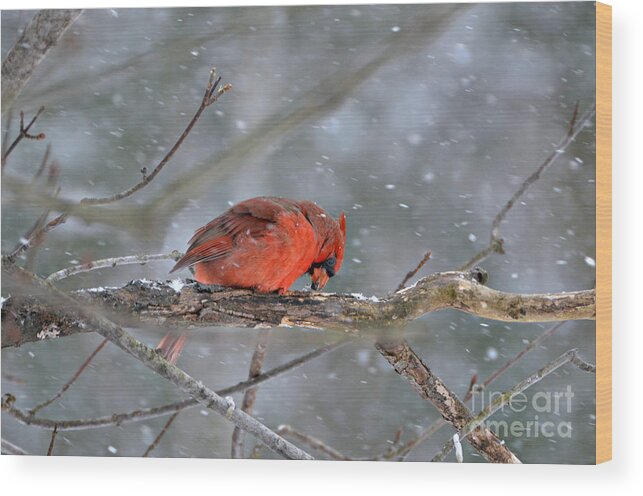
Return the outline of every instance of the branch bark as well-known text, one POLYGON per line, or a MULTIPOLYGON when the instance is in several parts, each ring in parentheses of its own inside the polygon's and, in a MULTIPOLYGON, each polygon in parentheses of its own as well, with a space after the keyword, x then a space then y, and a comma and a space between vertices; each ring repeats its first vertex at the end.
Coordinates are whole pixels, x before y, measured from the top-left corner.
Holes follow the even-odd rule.
MULTIPOLYGON (((421 397, 431 402, 441 414, 443 418, 459 431, 469 424, 474 417, 465 405, 422 361, 405 340, 396 340, 391 342, 381 341, 376 344, 376 348, 393 367, 396 372, 408 380, 421 397)), ((508 449, 494 433, 484 426, 477 425, 475 429, 467 431, 467 441, 489 461, 497 463, 521 463, 519 459, 508 449)))
MULTIPOLYGON (((567 363, 571 363, 581 370, 588 373, 595 373, 596 369, 595 365, 589 363, 579 357, 576 349, 572 349, 555 359, 533 374, 520 382, 507 391, 497 397, 484 409, 474 417, 469 418, 468 422, 460 428, 459 437, 461 438, 474 432, 482 426, 484 422, 510 400, 513 396, 522 392, 540 381, 567 363)), ((434 462, 442 462, 454 447, 453 440, 449 440, 444 446, 442 450, 431 460, 434 462)))
MULTIPOLYGON (((140 342, 130 335, 121 327, 99 313, 86 307, 45 280, 15 265, 3 258, 3 268, 7 274, 20 279, 34 291, 39 291, 48 295, 60 305, 72 308, 84 322, 105 338, 135 358, 145 366, 168 381, 206 407, 220 414, 236 426, 253 435, 274 452, 288 459, 311 460, 312 456, 281 437, 251 416, 237 408, 229 397, 224 398, 192 377, 183 370, 168 362, 153 349, 140 342)), ((3 400, 2 407, 5 411, 7 401, 3 400)))
MULTIPOLYGON (((134 422, 142 421, 169 415, 197 406, 199 402, 193 398, 183 400, 160 406, 135 410, 123 413, 116 413, 103 417, 80 419, 54 419, 37 417, 30 411, 25 411, 14 406, 15 397, 10 394, 4 394, 2 401, 2 411, 9 414, 22 424, 48 430, 57 427, 59 431, 73 431, 118 426, 134 422)), ((215 392, 221 396, 229 395, 241 392, 273 379, 310 361, 324 354, 337 349, 351 340, 343 340, 320 347, 302 356, 275 367, 254 378, 243 381, 215 392)))
POLYGON ((2 64, 2 105, 3 111, 9 108, 31 76, 33 72, 52 47, 56 45, 67 29, 81 14, 82 10, 58 9, 54 10, 40 10, 27 25, 22 34, 8 53, 2 64))
MULTIPOLYGON (((302 292, 293 292, 283 296, 254 293, 249 290, 223 289, 219 291, 203 291, 192 285, 185 285, 177 291, 176 283, 166 282, 133 281, 121 288, 99 288, 74 292, 75 300, 112 312, 115 321, 122 325, 151 325, 172 328, 226 326, 239 327, 294 326, 356 333, 376 331, 403 324, 440 309, 457 309, 480 317, 507 322, 538 322, 589 319, 595 319, 595 290, 547 294, 514 294, 490 289, 481 284, 484 275, 478 268, 468 272, 444 272, 425 277, 412 286, 383 299, 351 295, 302 292)), ((35 295, 19 296, 25 291, 11 281, 14 268, 8 261, 3 261, 3 269, 7 275, 6 291, 13 296, 2 305, 2 347, 18 346, 30 342, 95 330, 94 326, 73 308, 52 304, 44 297, 35 295)))

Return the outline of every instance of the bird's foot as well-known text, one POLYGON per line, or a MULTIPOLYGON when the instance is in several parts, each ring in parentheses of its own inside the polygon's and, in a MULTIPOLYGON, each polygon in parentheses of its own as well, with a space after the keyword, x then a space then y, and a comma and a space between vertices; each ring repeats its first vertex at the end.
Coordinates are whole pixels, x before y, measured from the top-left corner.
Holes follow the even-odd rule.
POLYGON ((212 293, 221 292, 227 289, 229 289, 224 286, 216 284, 205 284, 190 278, 186 279, 186 284, 191 286, 195 288, 199 292, 208 293, 212 293))

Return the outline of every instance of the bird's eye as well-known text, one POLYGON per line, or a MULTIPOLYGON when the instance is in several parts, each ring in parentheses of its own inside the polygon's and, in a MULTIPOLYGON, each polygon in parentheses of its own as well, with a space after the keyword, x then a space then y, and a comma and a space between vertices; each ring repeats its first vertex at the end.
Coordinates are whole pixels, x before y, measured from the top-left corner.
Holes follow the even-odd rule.
POLYGON ((336 264, 336 259, 333 255, 324 262, 323 266, 327 273, 329 277, 333 277, 335 274, 335 270, 334 268, 336 264))

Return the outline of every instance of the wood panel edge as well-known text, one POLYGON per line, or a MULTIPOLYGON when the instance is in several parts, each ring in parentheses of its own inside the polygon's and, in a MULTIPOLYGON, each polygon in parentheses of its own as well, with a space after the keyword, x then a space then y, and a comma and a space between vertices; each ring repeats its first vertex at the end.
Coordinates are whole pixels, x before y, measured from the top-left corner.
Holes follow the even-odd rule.
POLYGON ((596 463, 602 463, 612 459, 612 249, 612 95, 612 6, 596 2, 596 172, 597 176, 596 195, 596 253, 597 257, 596 272, 597 296, 596 339, 597 373, 596 380, 596 463))

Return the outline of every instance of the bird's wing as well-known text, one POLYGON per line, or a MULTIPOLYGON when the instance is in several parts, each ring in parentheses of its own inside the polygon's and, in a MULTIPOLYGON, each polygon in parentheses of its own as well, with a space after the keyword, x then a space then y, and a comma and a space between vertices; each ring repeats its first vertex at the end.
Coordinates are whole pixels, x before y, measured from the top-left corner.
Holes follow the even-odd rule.
POLYGON ((171 272, 190 266, 196 263, 215 260, 229 255, 233 248, 236 237, 242 234, 257 239, 263 236, 272 229, 268 225, 274 225, 279 221, 279 217, 285 214, 299 212, 294 201, 280 198, 260 197, 242 202, 232 207, 228 211, 197 230, 189 242, 189 247, 186 253, 177 263, 171 272))

